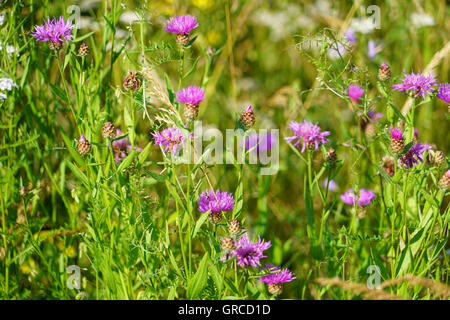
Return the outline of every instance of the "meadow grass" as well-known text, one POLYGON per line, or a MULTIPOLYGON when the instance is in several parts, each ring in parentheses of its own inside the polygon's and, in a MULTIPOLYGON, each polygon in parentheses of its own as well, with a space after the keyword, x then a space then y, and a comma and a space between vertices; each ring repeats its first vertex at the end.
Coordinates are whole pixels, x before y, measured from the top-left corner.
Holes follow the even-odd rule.
POLYGON ((449 167, 448 158, 449 103, 439 97, 438 84, 449 82, 450 44, 450 8, 445 1, 313 1, 203 0, 181 1, 89 1, 1 0, 0 151, 0 298, 5 299, 449 299, 449 167), (251 142, 250 129, 279 129, 279 137, 271 139, 272 154, 280 155, 277 172, 261 175, 262 164, 249 162, 254 149, 239 148, 241 141, 221 155, 230 162, 216 164, 206 161, 207 150, 195 151, 201 162, 177 163, 176 152, 195 145, 194 121, 187 121, 190 115, 205 127, 221 131, 241 129, 240 140, 251 142), (76 25, 58 49, 33 37, 35 26, 60 15, 76 25), (400 93, 391 86, 402 83, 405 74, 434 74, 437 81, 425 98, 414 95, 425 87, 400 93), (199 26, 190 31, 187 42, 164 28, 167 20, 178 15, 195 15, 199 26), (178 91, 192 85, 204 89, 200 104, 185 105, 178 91), (379 28, 361 25, 362 18, 371 18, 375 11, 366 11, 371 4, 379 8, 379 28), (267 263, 288 269, 293 273, 282 281, 278 270, 264 267, 267 263), (398 128, 403 138, 395 140, 391 128, 398 128), (354 30, 357 39, 349 41, 348 29, 354 30), (315 129, 330 133, 318 139, 315 129), (211 189, 227 193, 203 193, 211 189))

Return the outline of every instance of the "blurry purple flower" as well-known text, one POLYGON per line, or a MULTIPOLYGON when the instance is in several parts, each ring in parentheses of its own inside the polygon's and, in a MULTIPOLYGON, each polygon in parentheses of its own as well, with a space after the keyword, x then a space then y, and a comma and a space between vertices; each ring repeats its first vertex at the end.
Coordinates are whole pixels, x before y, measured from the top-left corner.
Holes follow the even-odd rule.
POLYGON ((45 42, 49 41, 53 43, 61 44, 64 40, 68 41, 72 39, 74 35, 71 35, 73 27, 74 27, 70 21, 65 22, 63 17, 61 15, 57 21, 54 17, 50 22, 50 18, 47 18, 47 21, 44 20, 45 24, 43 25, 37 25, 34 27, 36 31, 32 31, 31 34, 38 42, 45 42))
POLYGON ((272 284, 276 284, 290 282, 295 279, 296 279, 295 275, 289 269, 285 268, 286 269, 281 269, 280 267, 276 267, 270 266, 270 274, 263 276, 258 281, 263 282, 269 285, 272 284))
POLYGON ((368 43, 368 55, 370 59, 374 59, 376 55, 377 51, 376 53, 376 45, 375 41, 371 40, 368 43))
POLYGON ((168 128, 158 132, 152 134, 155 141, 155 145, 162 145, 164 152, 170 151, 173 157, 179 150, 181 150, 184 146, 185 137, 183 133, 180 129, 176 127, 171 127, 173 128, 168 128))
POLYGON ((333 180, 329 180, 328 182, 328 178, 325 178, 323 183, 323 187, 326 188, 328 184, 328 190, 333 192, 337 191, 338 187, 337 183, 333 180))
POLYGON ((246 142, 245 146, 246 150, 250 150, 256 146, 256 148, 252 151, 255 152, 263 151, 263 152, 271 150, 273 144, 276 143, 275 135, 270 133, 262 134, 255 133, 250 135, 246 138, 246 142))
POLYGON ((328 140, 326 136, 330 135, 330 132, 328 131, 321 132, 319 126, 306 120, 301 123, 295 121, 291 121, 288 127, 294 134, 294 136, 286 137, 285 140, 291 143, 294 142, 292 146, 298 147, 302 140, 302 147, 301 152, 304 152, 305 148, 307 147, 311 149, 313 148, 317 151, 319 143, 326 144, 328 140))
POLYGON ((199 207, 199 211, 205 213, 209 211, 209 214, 223 212, 231 210, 234 208, 234 199, 232 194, 227 192, 218 190, 214 193, 213 190, 206 190, 200 194, 199 198, 197 203, 199 207))
POLYGON ((346 204, 354 206, 356 205, 361 207, 364 206, 368 206, 372 200, 376 197, 375 193, 370 190, 362 188, 360 189, 359 190, 359 194, 355 194, 353 190, 354 189, 350 189, 340 196, 341 200, 346 204))
POLYGON ((437 81, 433 73, 426 76, 421 74, 413 74, 415 73, 407 74, 404 71, 404 78, 402 79, 402 83, 393 85, 393 91, 397 90, 405 93, 406 92, 410 94, 415 97, 420 96, 425 99, 426 95, 431 95, 434 89, 435 85, 437 81))
POLYGON ((418 143, 414 143, 405 154, 401 156, 398 160, 399 164, 400 165, 408 169, 413 167, 420 162, 424 162, 422 157, 423 152, 431 148, 431 146, 424 144, 418 143))
POLYGON ((168 33, 181 34, 186 35, 190 33, 190 31, 198 27, 199 26, 196 17, 191 15, 183 15, 185 16, 180 16, 172 17, 167 20, 165 24, 165 31, 170 32, 168 33))
POLYGON ((344 35, 349 42, 354 44, 355 43, 357 42, 357 38, 353 29, 352 28, 348 28, 344 34, 344 35))
POLYGON ((183 103, 195 105, 198 105, 204 98, 205 91, 202 88, 194 86, 190 86, 182 89, 176 93, 177 99, 178 102, 183 103))
MULTIPOLYGON (((128 138, 128 137, 121 138, 123 139, 113 141, 112 144, 114 152, 115 160, 116 164, 117 164, 128 156, 132 149, 132 146, 128 138)), ((122 137, 122 133, 120 129, 116 129, 116 138, 122 137)), ((135 146, 134 149, 140 151, 141 153, 143 149, 139 147, 135 146)))
POLYGON ((450 103, 450 84, 448 83, 443 83, 439 85, 439 90, 436 96, 438 98, 442 100, 446 103, 450 103))
POLYGON ((351 84, 348 88, 348 95, 351 100, 355 103, 358 103, 359 98, 364 95, 364 90, 358 85, 351 84))
POLYGON ((264 251, 271 247, 271 242, 269 241, 267 242, 258 237, 258 241, 254 243, 254 242, 249 241, 247 234, 243 234, 239 240, 240 241, 235 241, 235 249, 231 251, 228 255, 226 254, 220 259, 223 261, 236 257, 236 261, 238 266, 245 267, 251 266, 257 268, 258 265, 260 265, 260 259, 265 258, 263 254, 264 251))

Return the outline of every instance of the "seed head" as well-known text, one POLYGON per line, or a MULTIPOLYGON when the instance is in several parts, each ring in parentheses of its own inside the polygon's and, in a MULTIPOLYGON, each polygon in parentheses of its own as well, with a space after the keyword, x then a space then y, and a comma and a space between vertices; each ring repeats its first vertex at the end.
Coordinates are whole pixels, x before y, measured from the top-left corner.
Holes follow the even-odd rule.
POLYGON ((282 293, 283 289, 283 283, 273 283, 268 285, 267 288, 270 294, 274 295, 278 295, 282 293))
POLYGON ((445 190, 449 190, 450 188, 450 169, 444 173, 438 183, 441 188, 445 190))
POLYGON ((123 85, 125 89, 126 90, 130 90, 135 91, 139 89, 141 84, 141 80, 136 71, 128 71, 127 76, 124 78, 123 85))
POLYGON ((395 173, 394 164, 395 166, 395 161, 393 157, 386 155, 382 158, 382 169, 391 177, 393 177, 395 173))
POLYGON ((256 120, 253 110, 251 105, 249 105, 242 114, 240 120, 240 122, 242 125, 246 130, 249 129, 255 124, 256 120))
POLYGON ((325 157, 325 161, 331 165, 334 165, 336 163, 337 159, 337 154, 335 150, 333 149, 329 149, 331 150, 328 150, 325 157))
POLYGON ((210 222, 214 224, 217 224, 221 222, 223 217, 222 213, 220 212, 211 212, 208 217, 210 222))
POLYGON ((79 48, 78 53, 80 56, 85 57, 90 53, 89 47, 86 43, 82 43, 79 48))
POLYGON ((229 233, 233 235, 237 235, 240 232, 241 228, 239 221, 237 219, 233 219, 235 220, 230 221, 228 228, 229 233))
POLYGON ((445 162, 446 158, 443 152, 441 151, 437 151, 434 153, 433 160, 434 164, 437 166, 439 166, 445 162))
POLYGON ((234 249, 234 242, 233 238, 232 238, 228 236, 228 237, 223 238, 221 241, 221 247, 223 251, 230 251, 234 249))
POLYGON ((386 62, 383 62, 380 67, 378 73, 378 79, 383 82, 389 80, 391 77, 391 73, 390 68, 387 64, 386 62))
POLYGON ((106 122, 103 127, 102 130, 102 136, 106 139, 111 139, 115 138, 116 134, 114 125, 110 122, 106 122))
POLYGON ((79 154, 82 155, 86 155, 90 153, 91 149, 91 145, 89 141, 83 136, 85 135, 81 135, 80 140, 79 138, 77 149, 79 154))

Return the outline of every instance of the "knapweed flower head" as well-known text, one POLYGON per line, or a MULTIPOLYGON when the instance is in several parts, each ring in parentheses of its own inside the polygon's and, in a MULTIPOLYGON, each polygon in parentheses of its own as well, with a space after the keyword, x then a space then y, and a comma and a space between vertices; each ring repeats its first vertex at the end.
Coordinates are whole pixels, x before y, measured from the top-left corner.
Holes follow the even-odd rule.
POLYGON ((296 148, 302 141, 302 146, 301 153, 307 148, 318 150, 319 143, 326 144, 328 140, 326 136, 330 135, 330 132, 328 131, 321 132, 319 126, 305 120, 304 122, 300 123, 292 120, 288 127, 294 134, 294 136, 284 138, 289 142, 294 142, 293 144, 296 148))
POLYGON ((251 242, 248 238, 248 234, 246 233, 237 241, 235 241, 235 249, 231 251, 228 255, 224 254, 226 255, 220 260, 222 261, 236 257, 236 261, 237 265, 245 268, 251 266, 257 268, 260 264, 260 259, 267 257, 262 253, 271 247, 271 242, 269 241, 267 242, 259 237, 257 242, 251 242))
POLYGON ((49 17, 43 25, 35 25, 35 30, 30 33, 38 42, 49 42, 60 45, 65 41, 69 41, 73 38, 72 31, 73 27, 74 27, 70 21, 65 22, 62 16, 58 19, 54 18, 51 21, 49 17))
POLYGON ((421 161, 422 164, 423 160, 423 152, 431 148, 428 144, 414 143, 408 150, 405 154, 401 156, 398 160, 399 165, 400 165, 405 168, 412 168, 421 161))
POLYGON ((241 115, 240 120, 241 125, 247 130, 252 127, 255 123, 256 122, 256 118, 251 105, 248 105, 244 111, 241 115))
POLYGON ((360 99, 359 98, 363 96, 364 92, 364 91, 360 86, 355 84, 351 84, 348 88, 348 95, 351 100, 355 102, 356 102, 360 99))
POLYGON ((355 194, 354 190, 352 189, 347 190, 344 194, 340 195, 341 200, 346 204, 354 206, 356 205, 360 207, 364 207, 369 205, 370 203, 376 196, 374 192, 368 189, 361 188, 358 193, 355 194))
POLYGON ((276 142, 276 138, 274 134, 270 133, 262 134, 254 133, 249 135, 246 139, 245 144, 245 149, 248 150, 253 149, 253 152, 265 151, 269 151, 276 142))
POLYGON ((448 83, 443 83, 439 85, 438 92, 436 96, 436 97, 440 99, 446 103, 450 103, 450 84, 448 83))
POLYGON ((171 127, 173 128, 168 128, 158 132, 152 134, 156 145, 160 145, 165 152, 170 151, 173 156, 180 150, 184 147, 184 143, 186 138, 182 131, 176 127, 171 127))
POLYGON ((177 92, 176 93, 177 98, 176 100, 181 103, 196 105, 200 104, 200 103, 204 98, 205 92, 202 88, 194 86, 190 86, 182 89, 177 92))
POLYGON ((182 34, 186 35, 190 33, 190 31, 198 27, 199 26, 196 17, 191 15, 185 15, 183 16, 178 16, 169 18, 166 22, 164 27, 166 32, 177 34, 182 34))
POLYGON ((395 128, 390 127, 391 138, 397 140, 403 140, 403 134, 398 128, 394 127, 395 128))
MULTIPOLYGON (((112 146, 114 151, 115 160, 116 164, 117 164, 128 156, 128 155, 132 150, 133 149, 131 144, 127 136, 124 137, 118 140, 116 140, 112 142, 112 146)), ((123 135, 120 129, 116 129, 116 133, 115 134, 116 138, 120 138, 123 135)), ((143 149, 139 147, 135 146, 134 145, 134 149, 142 153, 143 149)))
POLYGON ((275 266, 270 265, 263 269, 266 270, 271 273, 270 274, 263 276, 259 279, 259 282, 261 282, 271 285, 269 284, 274 284, 290 282, 296 279, 295 274, 290 271, 290 270, 286 268, 284 269, 279 268, 281 267, 275 266))
POLYGON ((197 202, 199 209, 199 211, 204 213, 209 212, 209 214, 223 212, 232 210, 234 207, 234 199, 232 194, 225 191, 220 191, 219 189, 215 192, 212 190, 207 190, 201 193, 197 202))
POLYGON ((401 83, 392 85, 394 91, 396 90, 408 93, 415 97, 422 96, 422 98, 426 98, 427 95, 431 95, 434 91, 437 80, 434 75, 435 74, 430 74, 426 76, 419 73, 417 74, 412 73, 407 75, 404 71, 404 77, 401 83))

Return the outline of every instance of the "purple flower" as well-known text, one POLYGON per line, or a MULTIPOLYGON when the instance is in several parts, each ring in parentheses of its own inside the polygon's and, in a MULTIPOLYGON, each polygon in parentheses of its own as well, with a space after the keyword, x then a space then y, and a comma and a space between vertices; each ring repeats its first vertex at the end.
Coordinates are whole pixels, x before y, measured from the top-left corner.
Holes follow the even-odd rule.
POLYGON ((197 18, 191 15, 185 15, 183 16, 179 16, 168 18, 170 19, 166 21, 164 28, 165 26, 165 31, 170 32, 168 33, 181 34, 186 35, 190 33, 190 31, 199 26, 197 20, 197 18))
POLYGON ((239 240, 240 241, 235 241, 235 249, 231 251, 228 255, 226 254, 221 258, 221 262, 236 256, 236 261, 238 266, 245 267, 251 266, 256 268, 260 263, 260 259, 267 257, 263 255, 263 251, 271 247, 271 242, 269 241, 267 242, 258 237, 258 241, 254 243, 254 242, 249 241, 247 234, 243 234, 239 240))
POLYGON ((390 131, 392 139, 399 140, 403 140, 403 134, 398 128, 394 127, 395 128, 390 127, 390 131))
POLYGON ((302 148, 301 152, 305 152, 304 151, 306 147, 312 148, 313 146, 317 151, 319 143, 326 144, 328 140, 326 136, 330 135, 330 132, 328 131, 321 132, 319 126, 305 120, 304 122, 300 123, 292 120, 288 127, 294 134, 294 136, 284 138, 289 142, 295 141, 293 145, 296 147, 300 144, 300 141, 302 141, 302 148))
POLYGON ((419 74, 413 74, 415 73, 407 74, 404 71, 404 78, 402 79, 402 83, 392 85, 394 91, 396 90, 404 92, 407 92, 411 94, 415 97, 420 96, 425 99, 426 95, 431 95, 434 89, 435 83, 438 81, 435 78, 434 74, 430 74, 426 76, 419 74))
POLYGON ((424 151, 430 149, 430 146, 426 144, 416 143, 414 143, 406 153, 398 159, 398 164, 408 169, 413 167, 420 162, 424 162, 423 161, 422 155, 424 151))
POLYGON ((195 105, 198 105, 204 98, 205 91, 202 88, 194 86, 189 86, 189 87, 182 89, 176 93, 177 99, 178 102, 183 103, 195 105))
POLYGON ((290 282, 295 279, 296 279, 295 275, 289 269, 285 268, 286 269, 282 269, 279 267, 273 266, 269 266, 267 269, 269 270, 270 274, 263 276, 258 281, 263 282, 269 285, 272 284, 276 284, 290 282))
POLYGON ((185 137, 183 133, 180 129, 176 127, 171 127, 173 128, 168 128, 158 132, 152 134, 156 145, 161 145, 164 149, 165 152, 170 151, 173 157, 179 150, 181 150, 184 146, 185 137))
POLYGON ((355 206, 356 204, 361 207, 364 206, 368 206, 372 200, 376 197, 375 193, 370 190, 362 188, 361 187, 358 194, 355 194, 354 190, 352 189, 347 190, 345 193, 340 196, 341 200, 346 204, 350 205, 355 206))
POLYGON ((206 190, 200 194, 199 199, 197 203, 199 207, 199 211, 204 213, 209 211, 209 214, 223 212, 232 210, 234 207, 234 199, 232 194, 224 191, 216 190, 216 193, 212 190, 206 190))
MULTIPOLYGON (((112 141, 112 145, 114 152, 115 160, 116 164, 117 164, 128 156, 132 149, 132 146, 128 138, 128 137, 121 138, 123 139, 112 141)), ((116 138, 122 137, 122 133, 120 129, 116 129, 116 138)), ((135 146, 134 149, 140 151, 141 153, 143 149, 139 147, 135 146)))
POLYGON ((71 35, 73 27, 74 27, 70 21, 65 22, 63 17, 61 15, 57 21, 55 17, 51 21, 48 17, 46 22, 44 19, 45 25, 37 25, 34 27, 36 31, 32 31, 31 34, 38 42, 46 42, 48 41, 59 44, 65 41, 69 41, 74 37, 71 35))
POLYGON ((370 59, 374 59, 376 55, 377 51, 376 53, 376 45, 375 41, 371 40, 368 43, 368 55, 370 59))
POLYGON ((263 152, 271 150, 272 147, 274 143, 276 143, 274 134, 269 133, 263 134, 254 133, 254 134, 249 135, 246 139, 246 141, 245 146, 246 150, 249 150, 255 147, 257 148, 253 149, 253 152, 257 152, 261 151, 263 152))
POLYGON ((357 42, 357 38, 353 29, 352 28, 348 28, 344 34, 344 35, 349 42, 351 43, 355 43, 357 42))
POLYGON ((333 192, 337 191, 338 186, 336 182, 333 180, 328 180, 328 178, 325 178, 323 182, 323 187, 326 188, 327 188, 328 185, 328 190, 333 192))
POLYGON ((446 103, 450 103, 450 84, 448 83, 443 83, 439 85, 439 90, 436 96, 438 98, 442 100, 446 103))
POLYGON ((351 84, 348 88, 348 95, 351 100, 355 103, 357 103, 360 97, 363 96, 364 92, 364 91, 359 85, 355 85, 351 84))

